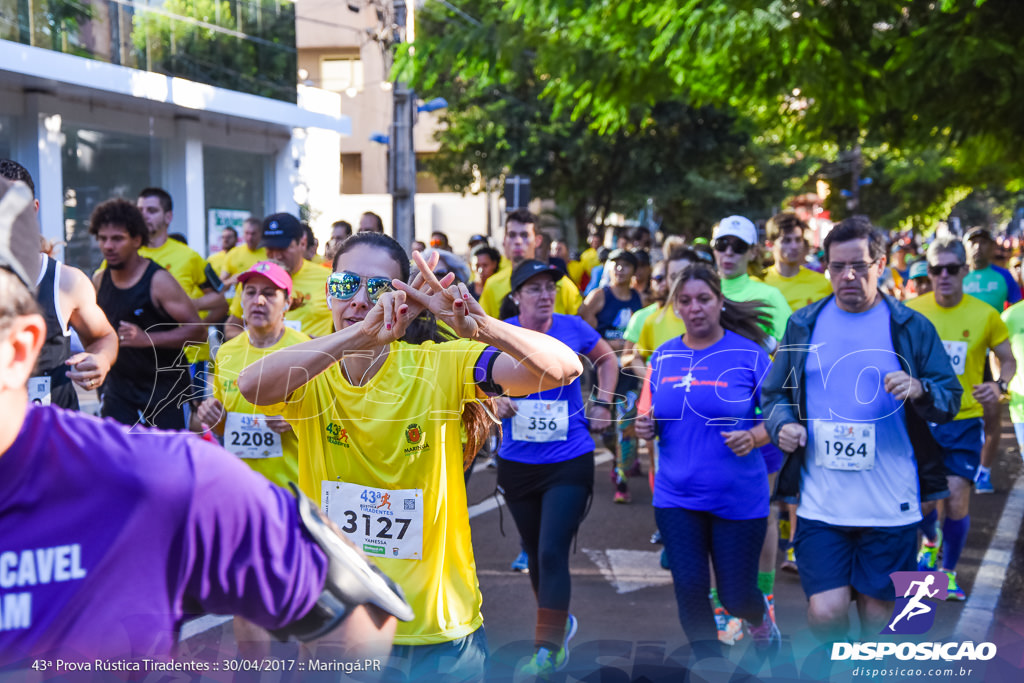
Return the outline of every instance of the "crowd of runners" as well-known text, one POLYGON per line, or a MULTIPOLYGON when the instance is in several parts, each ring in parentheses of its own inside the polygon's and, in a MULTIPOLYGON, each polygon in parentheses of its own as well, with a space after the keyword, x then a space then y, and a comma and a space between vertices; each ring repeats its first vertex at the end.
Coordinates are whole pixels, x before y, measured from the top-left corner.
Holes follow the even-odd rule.
POLYGON ((159 187, 99 204, 87 224, 104 262, 89 275, 56 260, 39 236, 32 178, 17 162, 1 160, 0 228, 0 667, 24 667, 42 655, 71 658, 171 656, 182 622, 202 613, 233 614, 237 645, 249 655, 268 654, 272 639, 289 638, 381 654, 393 680, 481 680, 489 656, 467 508, 466 483, 475 460, 489 460, 522 544, 511 568, 528 571, 537 610, 533 652, 520 671, 543 679, 566 666, 578 622, 571 609, 570 550, 594 496, 595 449, 613 453, 614 504, 632 505, 631 487, 652 487, 652 528, 673 579, 681 627, 696 656, 715 656, 745 637, 760 656, 772 657, 781 646, 773 596, 776 568, 800 573, 810 628, 826 643, 879 633, 893 614, 895 570, 943 571, 949 600, 966 600, 955 571, 970 530, 970 496, 991 491, 1004 402, 1024 444, 1024 378, 1017 378, 1015 358, 1024 353, 1020 271, 1003 268, 1011 254, 986 228, 921 237, 887 234, 859 215, 832 225, 819 245, 801 217, 786 211, 759 225, 740 215, 720 219, 708 238, 656 240, 647 228, 591 229, 587 248, 575 258, 524 209, 507 214, 499 245, 475 235, 464 253, 439 232, 407 253, 369 212, 357 224, 338 221, 321 254, 312 230, 288 212, 253 218, 221 234, 221 249, 206 260, 172 234, 173 198, 159 187), (95 391, 102 420, 79 413, 78 397, 95 391), (848 621, 850 601, 856 602, 860 633, 848 621))

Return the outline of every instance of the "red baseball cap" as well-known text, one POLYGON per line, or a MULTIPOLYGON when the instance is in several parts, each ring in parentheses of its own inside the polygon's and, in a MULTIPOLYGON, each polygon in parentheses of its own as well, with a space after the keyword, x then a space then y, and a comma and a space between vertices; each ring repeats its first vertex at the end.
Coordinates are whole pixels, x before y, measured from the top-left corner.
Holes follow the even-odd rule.
POLYGON ((244 272, 238 276, 238 282, 242 284, 253 277, 259 275, 264 277, 271 281, 274 285, 286 291, 287 294, 290 298, 292 291, 292 280, 288 272, 280 265, 272 261, 260 261, 253 265, 249 270, 244 272))

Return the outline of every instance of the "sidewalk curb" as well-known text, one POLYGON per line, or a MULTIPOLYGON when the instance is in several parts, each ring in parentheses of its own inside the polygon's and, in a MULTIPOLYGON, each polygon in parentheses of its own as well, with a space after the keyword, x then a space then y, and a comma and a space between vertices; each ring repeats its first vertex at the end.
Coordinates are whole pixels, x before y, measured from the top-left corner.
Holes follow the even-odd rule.
POLYGON ((979 634, 987 635, 994 619, 996 610, 1024 516, 1024 473, 1020 473, 1008 495, 1000 520, 981 563, 973 588, 954 631, 954 638, 967 639, 977 639, 979 634))

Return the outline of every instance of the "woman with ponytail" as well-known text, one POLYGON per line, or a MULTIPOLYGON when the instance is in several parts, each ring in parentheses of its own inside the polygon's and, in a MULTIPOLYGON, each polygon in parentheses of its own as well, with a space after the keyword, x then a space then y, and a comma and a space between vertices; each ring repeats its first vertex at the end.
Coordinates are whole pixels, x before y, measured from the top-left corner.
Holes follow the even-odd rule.
POLYGON ((710 586, 709 555, 713 561, 718 592, 725 609, 746 621, 756 648, 763 651, 777 649, 781 637, 757 584, 758 559, 765 534, 769 505, 766 464, 758 449, 769 441, 758 413, 761 380, 771 364, 765 346, 769 338, 764 329, 767 311, 759 302, 733 302, 723 297, 719 277, 710 265, 694 264, 686 267, 674 281, 668 300, 687 327, 685 334, 660 346, 652 356, 640 404, 637 431, 642 438, 659 438, 660 463, 655 479, 653 506, 672 572, 681 623, 698 656, 720 654, 713 610, 708 595, 710 586))

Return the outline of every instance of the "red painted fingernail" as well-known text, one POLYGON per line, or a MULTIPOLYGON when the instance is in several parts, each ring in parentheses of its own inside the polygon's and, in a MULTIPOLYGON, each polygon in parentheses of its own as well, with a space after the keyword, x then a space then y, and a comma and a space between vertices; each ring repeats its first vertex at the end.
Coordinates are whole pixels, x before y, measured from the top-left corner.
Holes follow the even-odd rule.
POLYGON ((386 323, 386 329, 389 330, 390 330, 392 326, 391 325, 389 322, 387 325, 386 323))

